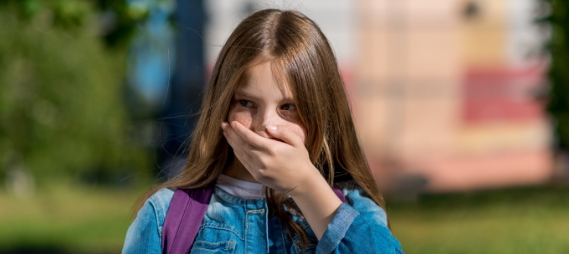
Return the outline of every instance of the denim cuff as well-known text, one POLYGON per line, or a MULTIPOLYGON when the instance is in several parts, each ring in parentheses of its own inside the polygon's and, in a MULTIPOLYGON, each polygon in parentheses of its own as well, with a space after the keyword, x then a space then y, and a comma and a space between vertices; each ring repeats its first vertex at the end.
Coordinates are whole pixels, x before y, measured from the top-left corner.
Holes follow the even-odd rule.
POLYGON ((326 230, 319 242, 316 249, 316 253, 332 253, 336 248, 344 237, 349 228, 356 217, 359 216, 359 212, 357 211, 347 203, 343 203, 338 209, 334 217, 333 217, 326 230))

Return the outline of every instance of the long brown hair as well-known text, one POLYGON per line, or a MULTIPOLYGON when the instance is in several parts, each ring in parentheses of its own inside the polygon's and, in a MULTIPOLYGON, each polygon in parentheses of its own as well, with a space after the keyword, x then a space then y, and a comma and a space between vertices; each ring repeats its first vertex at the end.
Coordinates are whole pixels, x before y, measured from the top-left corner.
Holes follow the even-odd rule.
MULTIPOLYGON (((328 41, 319 28, 314 22, 299 12, 268 9, 255 12, 241 22, 230 36, 221 51, 214 67, 211 78, 207 86, 199 118, 193 136, 185 168, 180 174, 158 186, 144 195, 137 207, 142 206, 144 200, 161 188, 200 188, 213 184, 219 176, 234 158, 232 150, 223 136, 220 123, 227 120, 231 100, 247 69, 260 60, 272 61, 273 70, 279 77, 281 82, 286 81, 294 95, 300 117, 307 131, 305 143, 311 160, 331 186, 336 182, 342 182, 353 179, 377 204, 385 208, 384 201, 375 184, 357 138, 346 95, 335 57, 328 41)), ((291 209, 297 214, 301 214, 290 200, 269 190, 267 194, 267 201, 272 212, 288 225, 287 230, 291 236, 295 233, 299 235, 303 246, 307 245, 307 236, 303 229, 292 220, 291 209), (288 204, 287 210, 282 206, 288 204)))

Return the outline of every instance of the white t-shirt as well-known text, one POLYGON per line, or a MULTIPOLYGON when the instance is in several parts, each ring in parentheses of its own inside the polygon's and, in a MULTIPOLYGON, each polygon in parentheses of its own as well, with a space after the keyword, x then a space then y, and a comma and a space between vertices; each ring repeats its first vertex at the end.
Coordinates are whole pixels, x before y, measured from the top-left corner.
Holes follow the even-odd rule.
POLYGON ((263 185, 259 183, 255 183, 241 180, 225 175, 221 174, 218 178, 216 183, 216 187, 218 187, 229 194, 236 197, 246 199, 255 199, 264 198, 263 185))

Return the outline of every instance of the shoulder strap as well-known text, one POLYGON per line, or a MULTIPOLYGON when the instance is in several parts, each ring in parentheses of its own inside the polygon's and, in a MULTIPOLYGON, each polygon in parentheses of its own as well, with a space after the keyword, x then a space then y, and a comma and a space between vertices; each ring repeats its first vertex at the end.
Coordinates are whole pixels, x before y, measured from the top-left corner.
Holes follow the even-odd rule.
POLYGON ((207 188, 187 189, 177 189, 174 194, 167 212, 162 232, 162 254, 168 254, 189 253, 200 227, 208 206, 213 190, 212 186, 207 188))
POLYGON ((347 201, 344 195, 340 189, 334 187, 333 190, 334 192, 342 202, 345 202, 343 203, 347 202, 347 201))

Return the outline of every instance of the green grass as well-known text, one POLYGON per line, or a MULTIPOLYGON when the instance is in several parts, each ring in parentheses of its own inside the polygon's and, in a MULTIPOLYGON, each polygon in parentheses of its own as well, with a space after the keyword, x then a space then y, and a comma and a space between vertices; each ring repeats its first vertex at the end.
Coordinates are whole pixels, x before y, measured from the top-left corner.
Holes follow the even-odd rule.
MULTIPOLYGON (((415 203, 389 203, 388 210, 393 233, 401 242, 406 253, 569 253, 569 189, 533 188, 461 194, 421 196, 415 203)), ((33 197, 22 199, 14 197, 0 189, 0 254, 5 253, 120 253, 126 231, 131 220, 132 207, 142 190, 117 189, 82 186, 66 183, 53 184, 39 189, 33 197)))
POLYGON ((389 216, 391 221, 393 234, 399 239, 406 253, 569 253, 569 189, 526 188, 522 189, 494 191, 481 193, 428 196, 420 197, 415 204, 390 204, 389 209, 389 216))
POLYGON ((37 192, 33 197, 25 198, 17 198, 4 191, 0 191, 0 253, 31 252, 35 251, 43 253, 47 252, 56 253, 119 253, 122 247, 126 231, 131 220, 132 207, 141 191, 90 187, 62 183, 60 184, 47 186, 37 192))

